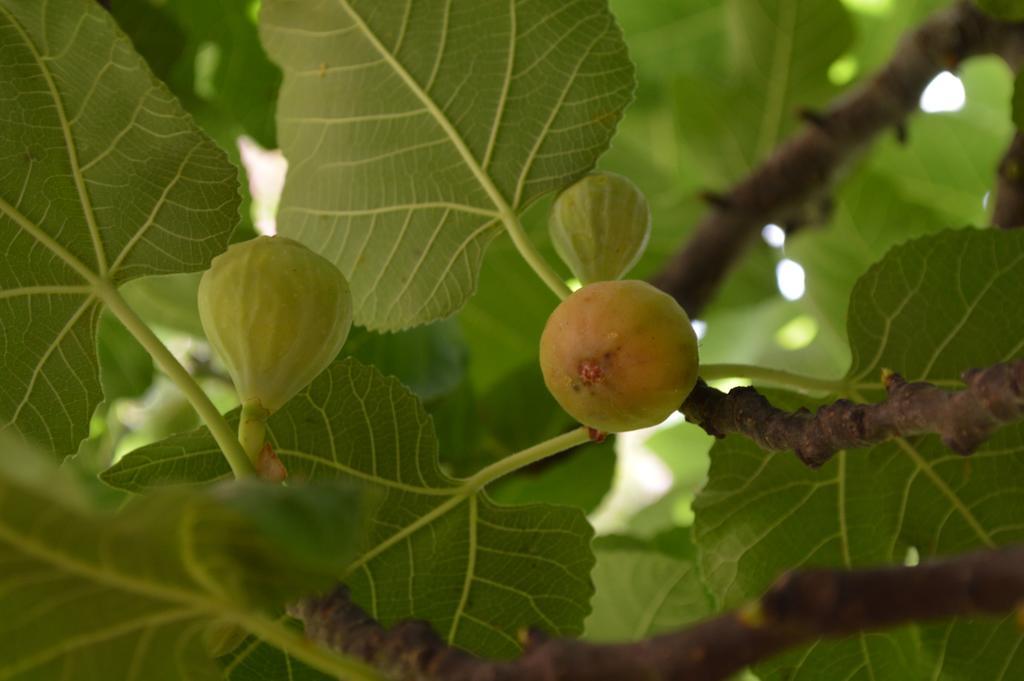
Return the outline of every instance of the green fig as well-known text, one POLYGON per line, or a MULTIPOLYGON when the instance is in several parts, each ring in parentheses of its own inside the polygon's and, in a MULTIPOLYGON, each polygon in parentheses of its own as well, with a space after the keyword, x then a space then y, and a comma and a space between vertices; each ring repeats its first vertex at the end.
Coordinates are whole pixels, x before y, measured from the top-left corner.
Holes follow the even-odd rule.
POLYGON ((564 300, 549 317, 540 341, 540 363, 545 383, 562 408, 582 424, 604 432, 624 432, 658 424, 679 408, 694 387, 698 372, 697 339, 686 313, 671 296, 642 281, 627 280, 594 283, 581 288, 564 300))
POLYGON ((200 320, 212 347, 224 363, 243 405, 240 439, 250 458, 256 462, 263 445, 263 422, 321 373, 338 354, 351 328, 353 307, 348 282, 335 265, 298 242, 284 237, 259 237, 229 247, 226 252, 213 259, 210 269, 203 274, 198 291, 200 320))
POLYGON ((598 172, 585 177, 563 191, 555 200, 549 216, 549 233, 557 253, 583 284, 620 279, 636 264, 646 247, 651 231, 651 218, 649 206, 642 192, 627 178, 614 173, 598 172))

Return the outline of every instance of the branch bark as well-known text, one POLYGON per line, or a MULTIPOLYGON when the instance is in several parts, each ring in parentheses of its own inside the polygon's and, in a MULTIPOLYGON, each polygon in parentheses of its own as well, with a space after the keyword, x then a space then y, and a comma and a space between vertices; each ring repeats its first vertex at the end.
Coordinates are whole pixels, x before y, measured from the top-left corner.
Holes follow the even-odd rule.
POLYGON ((1024 416, 1024 359, 964 373, 962 377, 966 387, 958 391, 947 391, 925 382, 909 383, 896 373, 885 376, 886 400, 876 404, 862 404, 839 400, 812 413, 804 409, 791 413, 777 408, 751 387, 736 388, 725 394, 700 382, 680 409, 686 417, 717 438, 735 432, 751 439, 768 452, 792 450, 809 467, 819 467, 841 449, 865 446, 899 436, 937 433, 951 450, 964 455, 970 454, 999 426, 1024 416))
POLYGON ((840 169, 874 138, 887 129, 902 130, 908 116, 917 110, 920 95, 935 75, 969 57, 981 54, 1000 54, 1014 67, 1024 59, 1024 23, 1001 23, 964 1, 936 14, 903 39, 889 63, 872 78, 816 115, 804 117, 808 124, 715 202, 683 248, 652 282, 675 297, 692 317, 697 316, 713 295, 719 284, 766 223, 785 223, 825 196, 840 169))
POLYGON ((979 552, 911 567, 891 567, 861 570, 802 570, 783 577, 761 598, 750 605, 675 632, 634 643, 592 644, 576 640, 548 639, 537 633, 527 633, 524 655, 513 661, 488 661, 448 645, 423 622, 404 622, 387 631, 351 601, 344 587, 323 597, 304 600, 291 612, 305 622, 308 637, 338 651, 357 656, 403 681, 628 681, 634 679, 685 679, 689 681, 717 681, 786 650, 823 637, 836 637, 910 623, 957 616, 1005 614, 1024 604, 1024 546, 979 552))
POLYGON ((998 167, 998 179, 994 197, 995 205, 992 221, 993 225, 1005 229, 1024 227, 1024 134, 1016 132, 998 167))

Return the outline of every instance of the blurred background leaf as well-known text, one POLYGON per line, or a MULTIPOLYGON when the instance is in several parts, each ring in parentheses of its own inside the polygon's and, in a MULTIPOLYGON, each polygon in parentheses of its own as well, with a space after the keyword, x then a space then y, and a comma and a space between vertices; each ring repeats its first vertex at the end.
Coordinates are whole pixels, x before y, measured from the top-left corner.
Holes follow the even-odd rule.
MULTIPOLYGON (((0 637, 0 670, 6 678, 22 680, 70 677, 84 681, 130 678, 135 675, 154 680, 221 679, 202 634, 217 622, 244 629, 262 620, 285 600, 326 588, 352 555, 365 525, 362 494, 354 485, 343 483, 283 487, 256 482, 201 488, 167 490, 133 500, 117 513, 102 513, 92 508, 86 495, 77 495, 75 480, 61 476, 38 456, 5 439, 0 446, 0 557, 7 582, 18 586, 0 591, 0 612, 5 636, 0 637)), ((260 626, 262 634, 274 625, 260 626)))

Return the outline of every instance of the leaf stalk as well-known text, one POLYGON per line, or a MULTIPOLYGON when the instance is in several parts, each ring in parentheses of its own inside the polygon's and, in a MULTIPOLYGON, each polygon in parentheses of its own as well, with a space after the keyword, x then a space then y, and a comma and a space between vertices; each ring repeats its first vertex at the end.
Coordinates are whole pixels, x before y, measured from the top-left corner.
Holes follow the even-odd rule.
POLYGON ((157 364, 183 393, 210 431, 228 462, 236 478, 255 476, 255 470, 241 444, 223 416, 195 380, 139 316, 131 308, 113 285, 105 281, 93 283, 97 294, 110 310, 149 353, 157 364))

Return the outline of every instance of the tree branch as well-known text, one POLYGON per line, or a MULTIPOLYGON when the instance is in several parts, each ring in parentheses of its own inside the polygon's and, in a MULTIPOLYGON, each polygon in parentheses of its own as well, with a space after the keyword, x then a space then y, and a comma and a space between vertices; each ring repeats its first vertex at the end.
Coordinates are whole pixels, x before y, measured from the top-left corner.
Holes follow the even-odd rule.
POLYGON ((876 136, 887 129, 902 130, 908 116, 917 110, 921 93, 935 75, 969 57, 981 54, 999 54, 1016 67, 1024 57, 1024 23, 1000 23, 966 2, 959 2, 948 10, 935 14, 900 43, 888 65, 868 81, 813 116, 803 116, 808 124, 712 205, 712 209, 698 225, 686 245, 652 282, 675 297, 693 318, 712 297, 720 282, 767 222, 783 224, 805 212, 807 206, 820 203, 840 169, 876 136))
POLYGON ((1018 131, 1014 135, 1008 149, 998 167, 998 179, 994 197, 995 205, 992 221, 993 225, 1006 229, 1024 227, 1024 134, 1018 131))
POLYGON ((999 425, 1024 417, 1024 359, 964 373, 962 377, 966 387, 958 391, 947 391, 925 382, 909 383, 895 373, 885 375, 886 400, 877 404, 859 404, 841 399, 812 413, 804 409, 790 413, 777 408, 751 387, 736 388, 725 394, 700 382, 680 409, 686 417, 716 437, 737 433, 747 436, 767 451, 793 450, 807 466, 817 467, 829 460, 837 450, 852 447, 861 447, 899 436, 938 432, 946 446, 963 455, 971 454, 999 425))
POLYGON ((538 633, 527 633, 525 654, 513 661, 488 661, 448 645, 423 622, 404 622, 387 631, 352 602, 343 587, 324 597, 305 600, 292 609, 294 615, 305 621, 307 636, 333 649, 358 657, 403 681, 626 681, 635 679, 705 681, 724 679, 750 665, 822 637, 836 637, 908 623, 958 616, 1008 613, 1024 604, 1024 546, 974 553, 912 567, 891 567, 862 570, 804 570, 782 577, 761 599, 739 610, 727 613, 676 632, 634 643, 592 644, 575 640, 549 639, 538 633))

